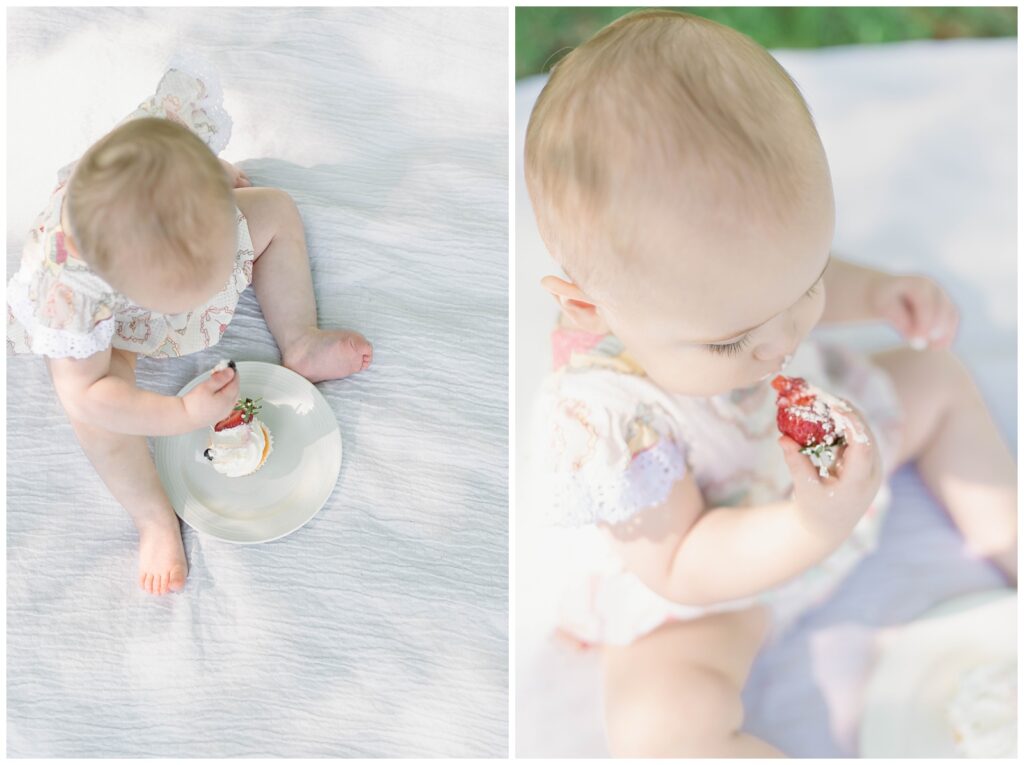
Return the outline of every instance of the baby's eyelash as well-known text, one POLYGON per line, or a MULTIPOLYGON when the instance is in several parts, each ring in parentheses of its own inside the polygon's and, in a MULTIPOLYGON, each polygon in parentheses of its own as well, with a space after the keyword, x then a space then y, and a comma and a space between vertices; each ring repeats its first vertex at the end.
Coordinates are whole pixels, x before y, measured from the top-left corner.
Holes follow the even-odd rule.
MULTIPOLYGON (((705 345, 704 347, 713 354, 717 354, 729 356, 737 354, 746 348, 750 339, 749 334, 742 337, 738 340, 728 344, 705 345)), ((804 294, 808 297, 812 297, 817 291, 821 280, 818 281, 804 294)))
POLYGON ((729 356, 735 355, 745 349, 749 341, 749 335, 746 335, 738 340, 728 344, 706 345, 705 348, 714 354, 719 354, 729 356))

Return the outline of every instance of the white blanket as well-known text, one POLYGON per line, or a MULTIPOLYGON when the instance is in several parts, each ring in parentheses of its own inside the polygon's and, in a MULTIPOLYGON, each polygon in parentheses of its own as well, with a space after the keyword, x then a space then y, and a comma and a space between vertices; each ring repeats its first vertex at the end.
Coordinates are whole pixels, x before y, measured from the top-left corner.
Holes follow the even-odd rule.
MULTIPOLYGON (((973 373, 1012 448, 1016 450, 1016 40, 997 40, 864 46, 778 54, 809 102, 830 158, 837 195, 838 222, 835 249, 852 260, 895 271, 923 272, 941 281, 957 302, 963 315, 955 350, 973 373)), ((885 525, 880 549, 851 575, 831 601, 805 618, 792 633, 760 654, 744 694, 747 708, 746 728, 793 756, 824 757, 855 756, 863 690, 880 629, 908 621, 937 602, 962 593, 1002 585, 995 569, 967 556, 949 518, 928 494, 912 467, 899 472, 894 481, 894 508, 885 525)), ((533 533, 522 506, 517 514, 516 737, 519 756, 604 755, 599 675, 595 654, 573 654, 549 640, 544 613, 530 607, 532 593, 540 602, 544 584, 530 567, 533 533)), ((544 80, 536 77, 517 84, 516 113, 519 171, 517 179, 516 377, 518 433, 524 433, 530 403, 549 361, 546 338, 554 319, 551 299, 536 285, 540 276, 554 271, 537 234, 522 179, 521 150, 528 114, 544 80)), ((868 351, 896 344, 897 335, 889 328, 864 326, 820 331, 868 351)), ((524 464, 528 443, 517 440, 517 460, 524 464)), ((526 496, 529 488, 519 479, 516 495, 526 496)))
MULTIPOLYGON (((304 216, 322 326, 360 329, 375 345, 374 367, 352 379, 319 385, 340 423, 345 452, 340 481, 326 506, 308 525, 283 540, 260 546, 234 546, 184 531, 191 572, 185 593, 158 599, 137 588, 135 532, 78 447, 38 356, 8 358, 8 755, 21 757, 416 756, 503 756, 507 751, 507 464, 508 13, 506 9, 216 9, 62 8, 12 11, 8 18, 8 275, 13 274, 30 221, 45 203, 58 167, 75 157, 153 91, 172 52, 190 46, 212 61, 221 76, 235 132, 223 156, 241 165, 257 185, 281 186, 294 196, 304 216)), ((167 395, 222 358, 280 362, 250 289, 219 347, 175 361, 139 361, 139 383, 167 395)))

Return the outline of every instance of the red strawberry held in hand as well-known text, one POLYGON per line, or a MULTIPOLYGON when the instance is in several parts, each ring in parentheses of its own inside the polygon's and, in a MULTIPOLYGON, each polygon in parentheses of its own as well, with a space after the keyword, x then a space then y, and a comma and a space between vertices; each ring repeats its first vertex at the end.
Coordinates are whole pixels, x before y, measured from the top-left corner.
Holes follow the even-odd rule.
POLYGON ((780 376, 773 379, 772 385, 778 393, 777 402, 777 425, 779 430, 799 444, 803 454, 808 455, 823 477, 828 475, 828 469, 836 460, 838 449, 846 443, 841 429, 837 430, 830 405, 819 398, 803 378, 780 376))
POLYGON ((237 403, 230 414, 214 426, 214 430, 217 432, 236 427, 240 425, 250 423, 255 415, 261 408, 258 403, 261 399, 254 400, 250 398, 245 398, 237 403))
POLYGON ((792 405, 810 405, 814 400, 814 395, 810 393, 806 382, 803 378, 778 375, 772 381, 772 386, 778 393, 777 406, 792 405))

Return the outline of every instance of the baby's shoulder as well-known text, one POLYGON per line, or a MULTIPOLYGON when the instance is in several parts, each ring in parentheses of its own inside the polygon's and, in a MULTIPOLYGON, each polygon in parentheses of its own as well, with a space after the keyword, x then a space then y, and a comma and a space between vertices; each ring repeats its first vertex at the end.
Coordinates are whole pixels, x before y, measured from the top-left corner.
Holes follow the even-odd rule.
POLYGON ((50 205, 36 219, 25 240, 19 267, 7 284, 8 338, 16 352, 29 352, 54 357, 74 356, 80 357, 101 351, 110 345, 113 329, 112 319, 127 301, 81 260, 71 256, 59 218, 60 188, 51 197, 50 205))
POLYGON ((686 474, 685 446, 679 438, 670 407, 670 398, 644 375, 617 365, 564 366, 546 377, 534 413, 534 456, 549 512, 549 520, 559 525, 582 525, 596 523, 621 523, 644 509, 665 501, 673 485, 686 474))
POLYGON ((215 154, 219 154, 228 144, 232 128, 232 122, 223 105, 223 91, 215 70, 206 59, 194 51, 174 55, 152 95, 139 104, 138 108, 118 124, 144 117, 154 117, 172 120, 188 128, 207 144, 215 154))
POLYGON ((551 334, 552 371, 546 378, 544 389, 549 399, 581 399, 590 401, 595 406, 613 408, 630 407, 636 400, 669 400, 668 396, 650 379, 626 351, 621 342, 612 335, 600 335, 572 329, 558 328, 551 334))

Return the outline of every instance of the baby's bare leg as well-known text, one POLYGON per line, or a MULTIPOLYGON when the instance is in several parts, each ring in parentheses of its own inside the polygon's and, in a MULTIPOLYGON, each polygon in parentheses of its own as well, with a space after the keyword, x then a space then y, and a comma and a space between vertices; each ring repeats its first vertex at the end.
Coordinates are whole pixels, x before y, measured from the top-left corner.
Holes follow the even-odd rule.
MULTIPOLYGON (((68 418, 84 452, 115 499, 126 509, 139 532, 139 586, 152 594, 163 594, 170 590, 182 590, 187 574, 187 563, 183 548, 179 522, 163 488, 144 437, 114 433, 68 418)), ((135 354, 114 349, 111 356, 110 373, 119 376, 135 385, 135 354)))
POLYGON ((610 752, 616 757, 785 757, 780 750, 740 729, 744 718, 741 695, 754 659, 766 635, 770 617, 762 606, 744 611, 711 615, 698 620, 670 623, 626 647, 605 647, 604 652, 606 727, 610 752))
POLYGON ((256 257, 253 270, 253 287, 267 323, 281 351, 283 364, 314 382, 344 377, 368 367, 372 359, 372 346, 358 332, 318 329, 315 298, 301 217, 291 197, 281 190, 270 188, 244 188, 235 190, 237 204, 247 219, 256 257))
POLYGON ((950 351, 897 349, 878 354, 873 357, 891 375, 905 413, 904 435, 897 464, 915 459, 925 485, 942 501, 972 550, 996 563, 1015 585, 1017 574, 1017 513, 1016 465, 970 375, 959 360, 950 351))

